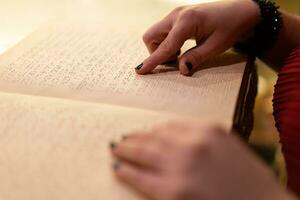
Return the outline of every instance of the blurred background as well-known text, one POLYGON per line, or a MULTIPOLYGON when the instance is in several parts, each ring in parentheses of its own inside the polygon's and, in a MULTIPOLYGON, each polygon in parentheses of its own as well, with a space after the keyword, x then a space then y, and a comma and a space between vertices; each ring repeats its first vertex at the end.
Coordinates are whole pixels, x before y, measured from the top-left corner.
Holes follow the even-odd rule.
MULTIPOLYGON (((98 4, 110 2, 108 0, 0 0, 0 54, 17 43, 44 23, 58 12, 69 7, 73 4, 84 3, 91 1, 98 1, 98 4)), ((278 134, 274 126, 274 122, 272 114, 272 103, 273 87, 276 81, 277 77, 275 73, 262 63, 258 61, 259 87, 259 93, 257 97, 255 111, 255 127, 251 136, 250 141, 270 165, 274 167, 282 181, 285 182, 284 164, 280 149, 278 134)), ((205 0, 140 0, 136 0, 141 9, 151 4, 164 4, 169 3, 173 7, 184 4, 191 4, 203 2, 205 0)), ((284 9, 292 13, 300 14, 300 1, 294 0, 276 0, 275 2, 284 9)), ((126 0, 120 0, 120 3, 126 3, 126 0)))
MULTIPOLYGON (((250 139, 250 143, 255 147, 258 152, 274 169, 277 173, 282 183, 285 184, 286 182, 286 174, 283 155, 281 153, 281 148, 279 142, 279 137, 275 124, 273 116, 272 97, 273 99, 274 86, 277 80, 277 74, 267 66, 258 60, 257 62, 258 68, 259 81, 258 88, 258 95, 256 100, 255 111, 255 126, 250 139)), ((300 13, 300 1, 296 0, 274 0, 280 7, 280 8, 292 13, 299 15, 300 13)))

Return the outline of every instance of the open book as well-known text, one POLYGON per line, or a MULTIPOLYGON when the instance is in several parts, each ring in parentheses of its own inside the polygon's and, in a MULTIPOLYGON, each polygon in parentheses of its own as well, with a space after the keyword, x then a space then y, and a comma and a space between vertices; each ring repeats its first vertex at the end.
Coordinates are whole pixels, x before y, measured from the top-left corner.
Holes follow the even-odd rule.
POLYGON ((204 69, 199 71, 192 77, 183 77, 174 67, 160 66, 153 74, 145 76, 136 75, 134 69, 148 54, 141 40, 141 32, 103 24, 95 24, 88 22, 69 22, 61 21, 57 23, 49 23, 0 57, 0 150, 0 199, 11 200, 96 199, 100 200, 141 199, 142 197, 116 180, 111 173, 111 159, 108 143, 133 130, 150 128, 154 125, 174 120, 187 119, 220 123, 230 132, 233 126, 237 126, 243 116, 242 112, 247 94, 250 73, 245 68, 247 63, 245 59, 233 53, 227 53, 203 65, 204 69))

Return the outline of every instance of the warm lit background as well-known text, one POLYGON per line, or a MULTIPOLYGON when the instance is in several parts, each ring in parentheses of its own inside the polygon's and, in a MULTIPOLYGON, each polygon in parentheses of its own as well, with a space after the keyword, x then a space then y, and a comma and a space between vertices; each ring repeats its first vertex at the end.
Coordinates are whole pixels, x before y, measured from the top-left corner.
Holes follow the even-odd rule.
MULTIPOLYGON (((251 136, 250 141, 253 145, 254 144, 260 148, 260 152, 265 158, 275 169, 280 177, 282 182, 285 183, 286 181, 286 176, 283 159, 279 143, 279 136, 277 131, 275 127, 275 124, 272 113, 273 113, 272 102, 274 88, 277 78, 277 74, 261 62, 258 62, 259 86, 258 84, 259 93, 256 100, 255 117, 255 127, 251 136)), ((300 0, 274 0, 281 8, 292 13, 299 15, 300 13, 300 0)))
MULTIPOLYGON (((0 54, 36 29, 40 25, 47 21, 48 18, 54 15, 58 10, 63 9, 71 4, 93 1, 99 1, 106 2, 110 0, 0 0, 0 54)), ((251 143, 263 147, 261 152, 274 164, 274 160, 273 158, 275 155, 275 160, 276 166, 282 166, 277 169, 283 171, 282 162, 280 154, 280 147, 278 144, 278 133, 274 127, 274 123, 272 115, 272 102, 273 86, 276 80, 276 74, 267 67, 260 63, 259 64, 258 68, 259 74, 259 94, 257 98, 255 111, 256 115, 255 122, 255 128, 251 137, 251 143)), ((284 9, 290 12, 300 14, 300 1, 296 0, 277 0, 276 2, 284 9)), ((204 0, 148 0, 148 2, 157 4, 157 3, 169 1, 170 3, 174 3, 174 8, 176 4, 185 4, 201 2, 204 0)), ((124 3, 127 0, 119 0, 124 3)), ((141 7, 146 6, 141 3, 141 7)))

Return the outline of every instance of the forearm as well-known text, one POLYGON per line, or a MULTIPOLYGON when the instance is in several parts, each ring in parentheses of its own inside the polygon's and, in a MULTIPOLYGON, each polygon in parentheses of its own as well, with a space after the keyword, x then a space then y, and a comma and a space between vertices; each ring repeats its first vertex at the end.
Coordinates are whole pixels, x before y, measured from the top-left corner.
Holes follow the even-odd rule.
POLYGON ((300 42, 300 17, 295 15, 293 15, 283 11, 282 13, 283 19, 283 25, 276 42, 272 48, 261 58, 264 62, 274 69, 274 70, 279 71, 281 66, 282 66, 287 58, 291 52, 300 42))

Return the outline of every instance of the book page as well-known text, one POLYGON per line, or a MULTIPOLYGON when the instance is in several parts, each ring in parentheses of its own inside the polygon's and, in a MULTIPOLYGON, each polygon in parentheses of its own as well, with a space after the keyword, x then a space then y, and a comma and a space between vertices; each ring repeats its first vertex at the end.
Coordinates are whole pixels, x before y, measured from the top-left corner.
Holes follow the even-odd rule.
MULTIPOLYGON (((126 13, 128 21, 115 14, 112 20, 106 13, 119 13, 106 9, 103 3, 109 4, 113 1, 102 1, 97 5, 105 10, 97 21, 82 19, 74 20, 57 20, 46 25, 7 52, 0 56, 0 91, 8 93, 0 93, 0 147, 0 199, 11 200, 27 199, 34 200, 42 200, 62 199, 66 200, 99 199, 115 200, 124 199, 142 199, 132 189, 118 182, 111 174, 111 158, 108 147, 111 140, 119 139, 121 135, 137 129, 148 129, 157 124, 161 124, 169 121, 185 119, 222 123, 228 131, 230 130, 235 106, 245 66, 244 58, 237 57, 233 54, 227 54, 204 65, 202 70, 198 72, 192 77, 182 77, 175 68, 162 66, 151 75, 139 76, 135 74, 134 69, 148 54, 141 39, 143 32, 151 20, 142 20, 141 14, 147 12, 140 10, 138 14, 125 7, 129 2, 122 2, 118 9, 126 13), (144 25, 133 24, 138 21, 144 25), (129 12, 136 15, 127 16, 129 12)), ((141 0, 137 0, 132 3, 137 9, 141 0)), ((148 3, 156 8, 161 4, 148 3)), ((120 1, 114 1, 116 5, 120 5, 120 1)))
POLYGON ((191 116, 203 116, 210 118, 232 121, 235 106, 245 66, 245 61, 236 55, 230 54, 221 59, 209 63, 217 67, 200 70, 191 77, 184 77, 173 67, 168 67, 161 66, 154 74, 143 76, 137 75, 134 70, 135 66, 142 62, 148 55, 141 38, 141 33, 129 29, 119 29, 118 27, 101 25, 97 26, 92 23, 65 23, 61 22, 47 26, 37 32, 19 45, 0 57, 0 90, 10 92, 57 97, 106 103, 161 111, 191 116))
POLYGON ((135 191, 119 182, 113 175, 111 169, 113 160, 110 154, 109 144, 112 140, 117 141, 124 135, 131 131, 151 129, 154 125, 165 123, 171 120, 181 120, 181 117, 142 110, 108 105, 51 98, 0 93, 0 137, 0 144, 1 148, 0 155, 0 199, 11 200, 51 200, 56 199, 71 200, 94 199, 100 200, 104 199, 111 200, 129 199, 133 200, 142 198, 135 191))

